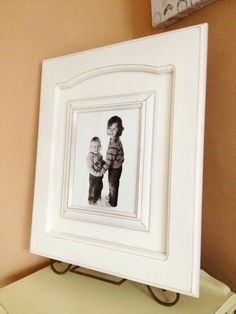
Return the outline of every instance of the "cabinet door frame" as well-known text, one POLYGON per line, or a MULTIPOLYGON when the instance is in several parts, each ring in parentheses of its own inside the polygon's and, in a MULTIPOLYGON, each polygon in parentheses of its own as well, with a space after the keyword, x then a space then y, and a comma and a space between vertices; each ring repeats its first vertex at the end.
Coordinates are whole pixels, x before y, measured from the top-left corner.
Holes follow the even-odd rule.
MULTIPOLYGON (((183 29, 160 34, 43 61, 37 158, 31 241, 31 252, 40 255, 122 277, 139 282, 196 297, 199 295, 201 225, 203 158, 207 47, 207 23, 183 29), (87 199, 89 170, 85 166, 85 161, 89 148, 89 138, 93 135, 101 134, 104 159, 109 138, 106 133, 108 116, 121 116, 125 128, 120 138, 124 148, 125 158, 120 182, 118 203, 117 207, 108 207, 106 203, 88 204, 87 199)), ((106 173, 103 181, 108 192, 109 185, 106 173)))

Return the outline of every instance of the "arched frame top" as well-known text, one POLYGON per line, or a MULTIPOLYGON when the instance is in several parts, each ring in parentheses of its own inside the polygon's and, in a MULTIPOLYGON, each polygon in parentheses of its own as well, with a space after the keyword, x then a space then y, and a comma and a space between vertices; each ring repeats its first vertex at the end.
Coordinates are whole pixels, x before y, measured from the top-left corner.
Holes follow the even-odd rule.
POLYGON ((111 65, 97 68, 81 73, 77 76, 76 76, 69 80, 58 84, 57 85, 58 88, 61 89, 71 88, 79 84, 84 81, 91 79, 95 77, 112 73, 125 72, 141 72, 153 74, 160 74, 171 73, 174 75, 175 71, 175 67, 172 65, 158 66, 154 66, 142 64, 120 64, 118 65, 111 65))

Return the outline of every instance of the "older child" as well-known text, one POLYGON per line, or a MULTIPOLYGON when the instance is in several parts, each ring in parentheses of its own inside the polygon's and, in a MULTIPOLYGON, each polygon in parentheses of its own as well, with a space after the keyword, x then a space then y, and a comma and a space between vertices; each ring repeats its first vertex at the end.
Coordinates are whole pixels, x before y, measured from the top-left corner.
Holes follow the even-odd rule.
POLYGON ((90 150, 87 159, 89 171, 89 189, 88 198, 89 204, 96 204, 98 200, 102 199, 101 198, 101 194, 103 187, 103 174, 99 174, 102 168, 103 164, 104 163, 102 154, 100 153, 101 147, 101 142, 99 138, 97 137, 93 137, 90 142, 90 150))
POLYGON ((108 206, 115 207, 117 206, 118 198, 119 184, 122 171, 122 165, 124 161, 124 153, 122 143, 120 137, 124 129, 121 118, 117 116, 113 116, 108 120, 107 125, 107 134, 110 138, 108 148, 106 154, 106 160, 99 174, 99 175, 103 175, 108 169, 109 194, 108 199, 108 206))

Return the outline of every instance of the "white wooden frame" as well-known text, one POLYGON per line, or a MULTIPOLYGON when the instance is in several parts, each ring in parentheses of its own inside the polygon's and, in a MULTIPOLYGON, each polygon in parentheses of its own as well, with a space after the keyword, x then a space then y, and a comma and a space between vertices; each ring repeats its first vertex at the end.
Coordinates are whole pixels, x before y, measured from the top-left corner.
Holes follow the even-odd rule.
POLYGON ((76 54, 43 61, 39 130, 35 189, 31 243, 31 252, 63 261, 193 296, 198 296, 199 290, 202 174, 207 42, 207 25, 199 25, 194 27, 144 38, 76 54), (127 133, 122 139, 125 144, 134 124, 138 129, 134 157, 129 152, 122 176, 120 207, 110 208, 83 204, 73 199, 77 192, 73 185, 77 177, 76 155, 79 150, 78 140, 86 134, 86 129, 77 131, 82 118, 92 115, 108 116, 119 111, 126 124, 127 133), (128 170, 133 161, 137 162, 137 172, 133 171, 132 181, 128 181, 128 170), (131 110, 135 110, 136 121, 132 122, 131 110), (126 185, 127 193, 122 192, 122 185, 126 185))
MULTIPOLYGON (((141 183, 143 184, 143 188, 149 187, 146 194, 150 194, 150 182, 143 182, 143 180, 139 180, 139 185, 137 193, 136 210, 134 213, 130 213, 123 211, 117 211, 96 207, 98 208, 89 208, 73 205, 71 199, 71 190, 67 185, 67 191, 65 191, 64 200, 66 203, 68 199, 71 204, 64 204, 64 209, 71 213, 64 213, 64 217, 74 217, 79 219, 107 224, 139 229, 148 231, 149 227, 149 213, 147 209, 150 206, 141 206, 142 200, 139 193, 142 189, 141 183)), ((147 108, 149 111, 149 120, 153 121, 154 108, 155 102, 154 103, 155 92, 147 92, 143 93, 119 96, 119 102, 117 105, 117 97, 107 97, 105 98, 80 100, 78 105, 76 105, 77 101, 69 104, 69 110, 73 112, 74 110, 74 115, 79 112, 88 112, 94 110, 111 110, 115 108, 120 109, 120 108, 131 109, 136 108, 140 110, 142 115, 146 117, 141 121, 140 129, 141 145, 140 151, 141 153, 140 159, 143 160, 144 158, 143 154, 144 150, 143 146, 145 142, 152 138, 152 128, 147 128, 148 121, 147 116, 147 108)), ((152 163, 149 161, 140 161, 140 170, 138 171, 140 175, 148 171, 145 166, 152 163)), ((70 176, 64 181, 68 183, 73 180, 74 169, 69 169, 69 164, 66 173, 70 176)), ((73 144, 75 140, 69 138, 68 142, 73 144)), ((69 132, 70 133, 75 139, 75 132, 69 132)), ((72 154, 72 165, 74 162, 74 157, 72 154)), ((69 146, 67 152, 68 154, 71 150, 69 146)), ((151 149, 151 145, 149 145, 149 149, 151 149)), ((130 67, 125 67, 126 69, 130 67)))

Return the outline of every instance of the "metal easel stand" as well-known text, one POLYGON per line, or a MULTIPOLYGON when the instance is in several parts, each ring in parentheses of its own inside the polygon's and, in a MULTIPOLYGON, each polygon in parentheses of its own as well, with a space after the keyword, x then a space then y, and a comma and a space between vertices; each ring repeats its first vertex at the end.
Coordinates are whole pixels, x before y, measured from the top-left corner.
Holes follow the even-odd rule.
MULTIPOLYGON (((61 264, 66 264, 55 260, 51 260, 51 268, 53 272, 59 275, 62 275, 69 271, 73 273, 79 274, 88 277, 95 279, 112 284, 119 285, 120 285, 128 279, 122 279, 118 281, 112 280, 98 276, 93 275, 88 273, 85 273, 79 270, 80 266, 74 266, 71 264, 69 264, 61 269, 57 269, 55 266, 56 263, 61 264)), ((176 292, 176 296, 175 299, 171 302, 167 302, 162 300, 156 296, 152 289, 149 285, 146 285, 147 288, 150 294, 157 303, 163 306, 169 307, 173 306, 178 303, 180 298, 180 294, 176 292)), ((161 289, 163 290, 161 291, 167 291, 165 290, 161 289)))

